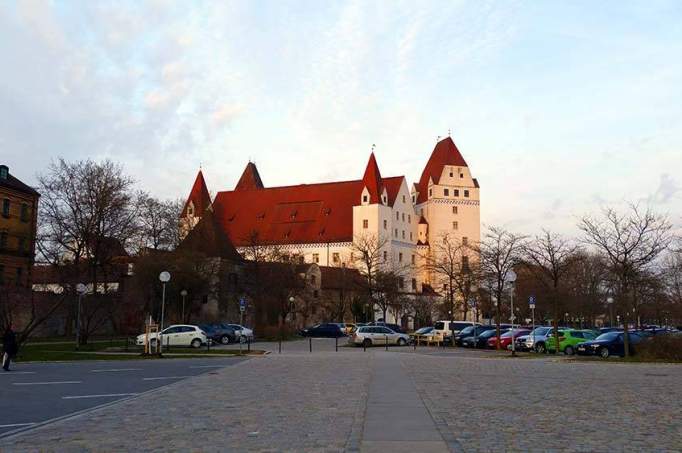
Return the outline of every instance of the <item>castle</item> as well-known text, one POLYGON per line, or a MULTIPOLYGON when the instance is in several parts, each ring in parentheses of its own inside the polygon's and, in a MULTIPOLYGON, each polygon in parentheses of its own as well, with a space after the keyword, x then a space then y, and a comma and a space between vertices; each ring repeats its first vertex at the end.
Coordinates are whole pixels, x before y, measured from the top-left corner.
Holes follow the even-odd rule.
POLYGON ((405 176, 383 177, 372 151, 362 178, 356 180, 276 187, 265 187, 255 164, 249 162, 233 191, 219 191, 212 201, 201 170, 197 176, 181 215, 182 224, 188 233, 210 209, 215 220, 242 256, 257 241, 259 245, 276 247, 290 259, 303 263, 316 263, 321 266, 354 267, 361 265, 357 244, 359 238, 376 238, 381 265, 400 269, 400 286, 402 291, 413 294, 445 288, 435 275, 424 266, 425 260, 437 251, 430 245, 447 235, 463 244, 480 242, 480 187, 451 137, 447 137, 437 143, 418 181, 410 187, 405 176))

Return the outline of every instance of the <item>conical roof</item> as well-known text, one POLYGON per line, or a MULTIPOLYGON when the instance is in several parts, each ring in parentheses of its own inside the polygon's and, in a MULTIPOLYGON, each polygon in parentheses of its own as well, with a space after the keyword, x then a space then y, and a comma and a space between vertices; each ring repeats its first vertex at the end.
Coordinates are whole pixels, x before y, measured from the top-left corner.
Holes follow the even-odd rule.
POLYGON ((417 187, 419 193, 417 203, 422 203, 428 199, 427 194, 429 179, 433 181, 434 184, 438 184, 444 167, 446 165, 466 167, 467 164, 451 137, 447 137, 437 143, 424 169, 417 187))
POLYGON ((368 189, 370 197, 370 204, 379 203, 383 184, 380 172, 374 153, 372 151, 363 178, 363 182, 365 186, 368 189))
POLYGON ((200 217, 203 215, 206 210, 210 207, 211 203, 210 195, 202 172, 200 169, 196 178, 182 212, 181 217, 186 217, 188 208, 191 201, 194 206, 194 215, 200 217))
POLYGON ((256 166, 253 162, 249 162, 243 172, 234 190, 262 189, 264 186, 256 166))

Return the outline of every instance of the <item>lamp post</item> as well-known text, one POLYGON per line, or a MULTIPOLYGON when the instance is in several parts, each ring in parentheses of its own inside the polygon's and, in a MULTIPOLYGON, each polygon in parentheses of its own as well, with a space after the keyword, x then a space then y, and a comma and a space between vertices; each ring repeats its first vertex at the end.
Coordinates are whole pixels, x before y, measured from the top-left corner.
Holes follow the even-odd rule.
POLYGON ((510 310, 511 314, 510 318, 511 324, 511 336, 512 356, 516 356, 515 349, 514 327, 514 323, 515 317, 513 300, 514 286, 517 276, 515 272, 510 269, 505 275, 505 282, 510 285, 510 310))
POLYGON ((165 303, 165 293, 166 283, 170 280, 171 276, 169 272, 164 271, 159 274, 159 279, 162 283, 162 303, 161 318, 159 332, 159 337, 164 327, 165 303))
POLYGON ((85 285, 81 283, 76 285, 76 291, 78 295, 77 315, 76 320, 76 350, 79 350, 80 340, 81 316, 81 310, 82 298, 85 293, 87 289, 85 285))
POLYGON ((613 305, 614 301, 613 297, 609 296, 606 300, 608 307, 609 305, 610 317, 610 327, 613 327, 613 305))
POLYGON ((187 290, 183 289, 184 290, 181 290, 180 294, 182 298, 182 316, 181 321, 184 325, 185 319, 185 299, 188 293, 187 290))

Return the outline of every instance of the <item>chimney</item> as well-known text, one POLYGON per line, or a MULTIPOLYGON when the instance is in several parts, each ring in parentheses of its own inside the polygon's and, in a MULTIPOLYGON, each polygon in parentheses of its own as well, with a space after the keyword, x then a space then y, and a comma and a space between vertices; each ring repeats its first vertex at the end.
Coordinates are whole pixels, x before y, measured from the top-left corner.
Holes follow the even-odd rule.
POLYGON ((0 180, 7 180, 8 178, 9 172, 9 168, 5 165, 0 165, 0 180))

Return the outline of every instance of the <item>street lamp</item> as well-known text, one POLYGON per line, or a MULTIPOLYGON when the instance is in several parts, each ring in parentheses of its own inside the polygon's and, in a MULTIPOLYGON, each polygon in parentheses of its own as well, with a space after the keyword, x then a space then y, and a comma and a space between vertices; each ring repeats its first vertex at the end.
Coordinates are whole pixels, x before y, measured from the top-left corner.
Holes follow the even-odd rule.
POLYGON ((187 290, 183 289, 184 290, 181 290, 180 294, 182 298, 182 315, 181 322, 184 323, 185 321, 185 299, 188 293, 187 290))
POLYGON ((511 324, 511 338, 512 352, 512 356, 515 356, 515 349, 514 326, 514 322, 515 318, 513 300, 514 286, 517 276, 515 272, 510 269, 505 275, 505 282, 510 285, 510 310, 511 314, 510 318, 511 324))
POLYGON ((163 285, 162 294, 162 304, 161 319, 159 332, 162 332, 164 327, 165 304, 165 293, 166 283, 170 280, 171 276, 169 272, 164 271, 160 273, 159 278, 163 285))
POLYGON ((82 298, 85 293, 87 289, 85 285, 81 283, 76 285, 76 291, 78 295, 77 317, 76 322, 76 350, 80 349, 79 348, 80 340, 81 316, 81 310, 82 298))
POLYGON ((606 300, 608 307, 609 305, 610 317, 610 327, 613 327, 613 305, 614 301, 613 297, 609 296, 606 300))

